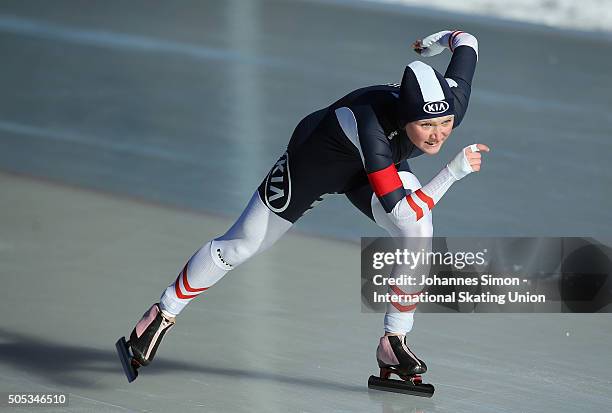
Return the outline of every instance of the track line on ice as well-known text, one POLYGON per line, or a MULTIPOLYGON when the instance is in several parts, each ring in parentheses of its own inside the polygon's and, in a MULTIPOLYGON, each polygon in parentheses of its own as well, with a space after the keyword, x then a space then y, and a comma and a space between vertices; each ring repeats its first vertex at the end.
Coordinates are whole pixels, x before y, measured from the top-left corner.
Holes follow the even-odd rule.
MULTIPOLYGON (((259 57, 235 51, 161 39, 146 36, 108 31, 74 28, 39 20, 23 18, 11 15, 0 14, 0 31, 81 45, 150 53, 168 53, 190 58, 197 60, 230 62, 277 68, 329 76, 340 76, 346 80, 347 76, 356 80, 373 82, 368 75, 343 71, 332 70, 328 67, 320 67, 309 65, 305 62, 292 62, 286 59, 269 56, 259 57)), ((520 95, 510 95, 480 88, 473 94, 475 98, 490 103, 504 104, 519 107, 528 107, 533 110, 550 110, 564 112, 570 114, 585 113, 591 116, 595 113, 610 120, 612 116, 606 111, 594 105, 571 104, 527 97, 520 95)), ((380 79, 381 83, 390 79, 380 79)))
POLYGON ((105 139, 81 134, 77 132, 38 127, 4 120, 0 120, 0 131, 23 135, 34 138, 93 146, 117 152, 179 162, 184 163, 201 164, 201 160, 196 157, 169 151, 168 149, 152 145, 132 144, 128 142, 114 142, 105 139))
POLYGON ((40 20, 28 19, 6 14, 0 16, 0 31, 46 39, 59 40, 75 44, 125 50, 147 52, 156 52, 177 54, 200 60, 206 60, 227 61, 273 67, 290 66, 288 62, 282 59, 271 57, 260 57, 248 56, 242 53, 234 51, 160 39, 139 35, 120 33, 109 31, 73 28, 40 20))
POLYGON ((217 48, 133 34, 101 30, 75 28, 40 20, 22 18, 14 15, 0 14, 0 32, 9 33, 80 45, 135 52, 172 54, 199 61, 213 61, 260 66, 272 69, 280 69, 329 77, 338 77, 344 80, 348 78, 363 81, 365 74, 329 70, 329 67, 313 65, 305 61, 292 60, 280 57, 268 56, 260 56, 233 50, 217 48))
MULTIPOLYGON (((10 376, 2 375, 1 377, 14 380, 18 379, 31 384, 42 387, 51 391, 61 393, 67 393, 71 397, 75 397, 81 399, 86 400, 100 404, 117 408, 130 412, 136 412, 136 411, 122 406, 87 397, 73 392, 46 385, 31 379, 25 376, 10 376)), ((63 411, 68 411, 67 409, 63 411)))

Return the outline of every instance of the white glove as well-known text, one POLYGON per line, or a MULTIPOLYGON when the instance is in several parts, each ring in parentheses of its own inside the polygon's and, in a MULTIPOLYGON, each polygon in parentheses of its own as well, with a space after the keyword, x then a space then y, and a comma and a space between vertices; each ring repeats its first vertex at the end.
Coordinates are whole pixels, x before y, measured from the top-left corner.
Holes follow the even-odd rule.
POLYGON ((471 145, 461 150, 455 157, 447 166, 451 174, 456 179, 454 180, 459 180, 471 173, 474 172, 468 160, 465 151, 469 148, 473 152, 480 152, 476 144, 471 145))
POLYGON ((448 39, 452 32, 452 31, 445 30, 430 35, 426 37, 420 41, 415 42, 414 48, 415 52, 416 52, 422 56, 429 57, 437 55, 443 52, 448 47, 448 39))

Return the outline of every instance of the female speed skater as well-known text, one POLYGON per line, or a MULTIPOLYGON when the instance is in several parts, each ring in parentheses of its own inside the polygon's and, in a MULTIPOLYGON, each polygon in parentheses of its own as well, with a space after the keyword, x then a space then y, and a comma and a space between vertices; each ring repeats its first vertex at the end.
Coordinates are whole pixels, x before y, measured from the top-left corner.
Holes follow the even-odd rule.
MULTIPOLYGON (((452 56, 444 76, 423 62, 414 61, 405 68, 401 84, 372 86, 355 90, 329 106, 314 112, 302 119, 294 130, 285 153, 279 158, 253 195, 243 213, 226 233, 204 244, 187 262, 174 282, 163 291, 160 300, 149 308, 134 328, 127 343, 122 337, 116 344, 129 380, 134 380, 139 367, 148 365, 153 359, 164 335, 174 326, 176 318, 191 301, 207 290, 226 274, 257 254, 272 246, 293 224, 325 194, 345 194, 350 202, 393 237, 431 237, 433 233, 431 211, 452 184, 469 174, 481 170, 481 151, 489 152, 487 145, 475 144, 463 148, 430 182, 423 186, 407 166, 406 160, 423 154, 435 155, 462 120, 467 110, 472 81, 478 57, 478 45, 475 37, 467 32, 445 30, 416 41, 412 48, 423 57, 434 56, 449 48, 452 56)), ((427 367, 408 347, 405 335, 412 330, 414 307, 404 311, 387 311, 384 318, 384 336, 379 339, 377 358, 383 381, 393 372, 409 383, 418 384, 427 367)))

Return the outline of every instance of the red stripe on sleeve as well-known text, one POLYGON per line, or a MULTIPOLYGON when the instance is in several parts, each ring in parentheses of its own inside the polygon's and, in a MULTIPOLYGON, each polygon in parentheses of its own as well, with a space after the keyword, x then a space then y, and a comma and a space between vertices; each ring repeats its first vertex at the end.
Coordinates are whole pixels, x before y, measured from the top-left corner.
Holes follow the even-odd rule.
POLYGON ((422 218, 424 214, 422 208, 412 199, 411 195, 410 195, 406 197, 406 198, 409 205, 413 210, 416 214, 416 219, 417 221, 422 218))
POLYGON ((189 299, 194 298, 198 296, 198 294, 192 295, 186 295, 182 293, 179 285, 180 281, 180 276, 175 282, 175 293, 179 299, 189 299))
POLYGON ((405 292, 395 285, 391 285, 390 287, 391 289, 396 295, 401 296, 406 296, 412 298, 420 295, 424 291, 420 291, 413 293, 407 293, 405 292))
POLYGON ((452 46, 452 42, 454 41, 454 38, 460 34, 465 33, 462 31, 457 31, 459 30, 455 31, 449 37, 449 47, 452 52, 454 52, 454 50, 452 46))
POLYGON ((395 165, 391 163, 387 168, 368 174, 369 181, 377 197, 381 197, 403 187, 402 182, 397 172, 395 165))
POLYGON ((189 264, 186 264, 183 270, 182 276, 183 280, 183 284, 187 292, 195 293, 204 291, 208 289, 208 287, 204 288, 193 288, 188 284, 187 273, 187 265, 189 264))
POLYGON ((426 203, 429 209, 430 210, 434 208, 435 204, 434 200, 423 192, 420 188, 415 193, 422 201, 426 203))
POLYGON ((398 311, 403 312, 409 312, 415 310, 417 306, 417 304, 413 304, 406 306, 400 304, 396 302, 391 302, 391 303, 398 311))
MULTIPOLYGON (((418 302, 413 304, 403 305, 397 302, 391 301, 391 303, 398 311, 403 312, 409 312, 415 310, 417 306, 418 302)), ((409 296, 410 298, 418 296, 423 293, 421 291, 414 293, 406 293, 395 285, 390 286, 392 291, 399 296, 409 296)))
POLYGON ((187 277, 187 263, 177 278, 175 282, 175 293, 179 299, 189 299, 197 297, 201 292, 209 288, 193 288, 188 284, 187 277), (182 292, 180 284, 182 279, 183 285, 187 292, 195 293, 197 294, 185 294, 182 292))

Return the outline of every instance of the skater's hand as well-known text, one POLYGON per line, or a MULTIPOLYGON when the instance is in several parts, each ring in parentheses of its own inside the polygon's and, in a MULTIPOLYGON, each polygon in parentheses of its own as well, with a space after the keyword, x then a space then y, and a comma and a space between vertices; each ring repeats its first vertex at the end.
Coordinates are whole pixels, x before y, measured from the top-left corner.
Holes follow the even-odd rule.
POLYGON ((448 42, 448 38, 452 32, 447 30, 432 34, 428 36, 423 39, 419 39, 415 41, 412 45, 413 50, 420 55, 425 57, 429 57, 434 56, 443 52, 445 48, 449 48, 448 42))
POLYGON ((472 145, 464 149, 464 153, 473 172, 477 172, 481 169, 482 158, 481 151, 490 152, 490 148, 486 145, 482 144, 476 144, 477 151, 473 151, 472 145))
POLYGON ((457 180, 461 179, 471 173, 480 171, 482 162, 482 156, 480 151, 489 152, 490 148, 486 145, 482 144, 473 144, 463 149, 447 166, 452 175, 457 180))

